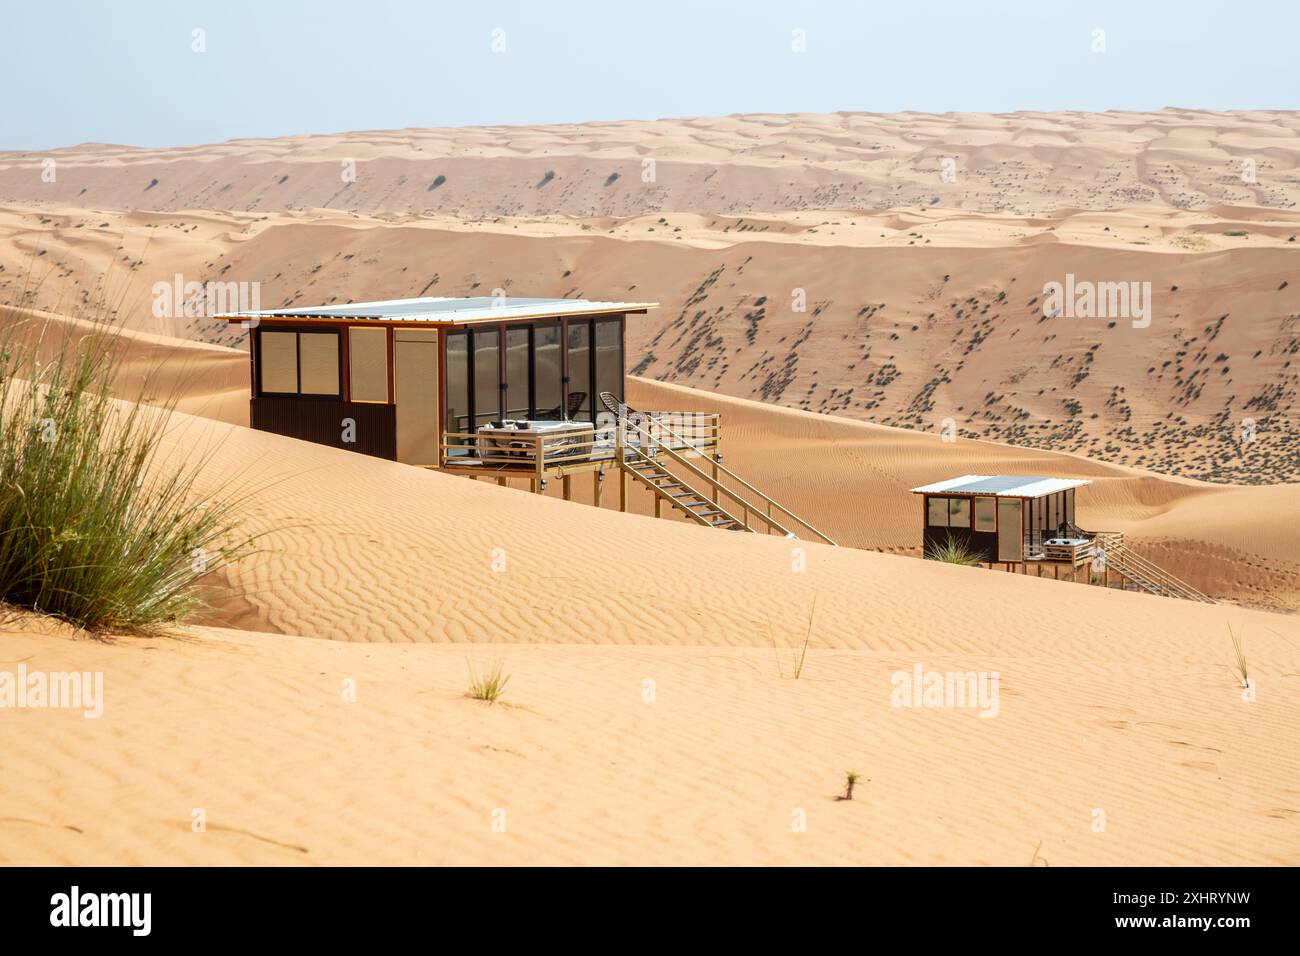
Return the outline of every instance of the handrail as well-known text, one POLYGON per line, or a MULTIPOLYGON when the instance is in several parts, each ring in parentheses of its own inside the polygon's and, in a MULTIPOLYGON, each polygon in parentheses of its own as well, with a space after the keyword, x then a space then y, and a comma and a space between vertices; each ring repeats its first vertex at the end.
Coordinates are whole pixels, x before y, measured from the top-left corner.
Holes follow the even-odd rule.
MULTIPOLYGON (((552 435, 515 436, 510 440, 529 447, 504 448, 487 445, 484 435, 476 433, 447 432, 443 434, 442 448, 444 452, 456 450, 472 452, 475 461, 484 465, 498 465, 500 471, 512 467, 516 470, 523 468, 533 469, 598 460, 597 450, 603 443, 597 439, 597 431, 594 427, 552 435)), ((608 458, 615 457, 612 448, 608 458)))
POLYGON ((1122 563, 1132 566, 1136 571, 1145 575, 1155 583, 1171 589, 1179 589, 1191 594, 1200 594, 1197 590, 1122 544, 1107 549, 1103 550, 1103 554, 1118 556, 1122 563))
MULTIPOLYGON (((750 530, 747 520, 738 519, 719 503, 712 503, 714 508, 726 519, 746 530, 750 530)), ((676 502, 664 489, 645 480, 645 484, 653 489, 656 496, 668 501, 675 506, 676 502)), ((652 464, 657 464, 653 458, 638 447, 632 449, 639 458, 652 464)), ((688 513, 704 524, 712 524, 701 516, 683 508, 688 513)), ((743 499, 737 499, 743 504, 743 499)))
POLYGON ((1137 554, 1123 544, 1117 548, 1105 553, 1117 554, 1122 565, 1127 564, 1132 566, 1135 571, 1148 577, 1154 584, 1176 593, 1181 592, 1181 597, 1211 603, 1216 603, 1208 596, 1142 556, 1137 554))
POLYGON ((1115 558, 1115 565, 1121 573, 1128 571, 1130 577, 1139 576, 1146 578, 1152 587, 1159 588, 1173 596, 1214 604, 1214 600, 1197 589, 1129 548, 1123 541, 1123 535, 1119 532, 1094 532, 1093 537, 1099 544, 1103 555, 1108 562, 1115 558))
MULTIPOLYGON (((763 500, 768 504, 775 507, 784 514, 798 523, 828 544, 836 546, 835 542, 822 532, 730 470, 716 458, 709 459, 714 466, 763 500)), ((672 438, 689 445, 687 441, 679 435, 670 427, 649 413, 642 413, 651 417, 658 427, 666 431, 672 438)), ((725 491, 740 500, 739 496, 723 487, 725 491)), ((620 423, 628 418, 624 414, 620 419, 620 423)), ((769 522, 773 520, 770 515, 765 516, 769 522)), ((627 406, 622 406, 629 411, 634 411, 627 406)))
POLYGON ((675 461, 683 465, 710 485, 740 503, 745 509, 746 519, 742 524, 748 529, 748 514, 751 512, 769 524, 769 532, 774 528, 787 537, 796 537, 793 533, 771 517, 755 509, 743 498, 717 481, 669 446, 662 443, 640 425, 623 416, 620 422, 620 447, 633 447, 634 452, 641 458, 654 464, 654 460, 642 447, 622 445, 622 429, 624 421, 651 442, 651 446, 665 452, 675 461))

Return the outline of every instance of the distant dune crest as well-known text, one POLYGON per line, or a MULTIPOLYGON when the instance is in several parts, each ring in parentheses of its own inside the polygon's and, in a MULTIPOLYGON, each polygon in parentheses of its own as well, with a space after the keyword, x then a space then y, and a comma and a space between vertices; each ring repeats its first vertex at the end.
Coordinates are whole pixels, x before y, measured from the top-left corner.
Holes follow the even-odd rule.
POLYGON ((618 216, 689 210, 736 214, 806 210, 930 206, 1034 215, 1061 209, 1103 209, 1141 205, 1202 209, 1223 203, 1293 209, 1299 200, 1300 115, 1292 111, 1204 111, 1168 109, 1155 112, 1037 113, 764 114, 541 126, 414 129, 297 136, 160 149, 88 143, 51 152, 0 153, 0 201, 157 210, 217 208, 239 211, 276 211, 322 207, 369 213, 389 212, 478 217, 531 215, 618 216))

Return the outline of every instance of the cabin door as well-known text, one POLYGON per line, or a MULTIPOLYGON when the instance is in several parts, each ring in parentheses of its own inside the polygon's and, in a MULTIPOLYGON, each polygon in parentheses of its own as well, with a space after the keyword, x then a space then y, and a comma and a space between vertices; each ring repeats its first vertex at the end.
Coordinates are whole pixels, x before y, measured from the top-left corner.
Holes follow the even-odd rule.
POLYGON ((397 461, 417 465, 439 465, 439 347, 436 330, 402 330, 398 329, 394 337, 394 390, 395 396, 397 461))
POLYGON ((999 498, 997 507, 998 513, 998 560, 1006 562, 1020 562, 1024 560, 1022 524, 1022 499, 999 498))

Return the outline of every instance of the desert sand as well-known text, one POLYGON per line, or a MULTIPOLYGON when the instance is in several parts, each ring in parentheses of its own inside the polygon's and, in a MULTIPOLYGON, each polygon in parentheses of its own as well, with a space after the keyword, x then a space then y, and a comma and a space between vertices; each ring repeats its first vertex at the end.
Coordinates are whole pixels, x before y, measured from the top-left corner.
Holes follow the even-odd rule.
POLYGON ((728 214, 816 209, 870 209, 931 205, 1035 215, 1058 208, 1113 209, 1139 205, 1187 208, 1228 203, 1293 209, 1300 197, 1296 158, 1297 112, 1279 110, 1229 111, 1169 109, 1151 112, 900 113, 764 114, 542 126, 365 131, 153 149, 91 142, 54 151, 0 153, 0 200, 126 209, 172 210, 200 208, 268 212, 321 206, 360 212, 448 214, 460 218, 554 214, 579 217, 707 210, 728 214), (43 175, 45 158, 56 161, 55 181, 43 175))
POLYGON ((4 616, 0 668, 103 672, 104 712, 0 711, 0 864, 651 864, 1300 865, 1300 759, 1293 745, 1300 677, 1300 291, 1296 113, 753 116, 558 127, 387 131, 152 150, 98 144, 0 157, 0 298, 27 306, 22 335, 80 336, 100 300, 121 322, 119 399, 176 402, 160 468, 201 461, 200 493, 240 495, 241 531, 259 536, 256 552, 206 580, 210 612, 168 636, 85 635, 29 613, 4 616), (249 430, 248 358, 238 329, 154 305, 177 274, 187 281, 257 283, 262 308, 420 295, 526 294, 661 301, 662 308, 628 322, 628 402, 639 408, 720 412, 726 464, 837 540, 840 548, 651 519, 648 495, 635 486, 628 515, 579 479, 571 502, 249 430), (1123 533, 1134 548, 1216 599, 1214 605, 920 560, 920 505, 908 488, 965 472, 1080 476, 1079 524, 1123 533), (1150 325, 1043 315, 1043 285, 1065 278, 1152 283, 1150 325), (895 677, 917 669, 998 674, 998 711, 895 706, 895 677), (510 684, 495 705, 465 697, 471 673, 501 662, 510 684), (1253 694, 1235 673, 1234 634, 1245 652, 1253 694), (849 770, 861 774, 853 801, 839 800, 849 770), (40 159, 53 157, 59 177, 41 182, 40 159))
POLYGON ((0 210, 0 295, 59 312, 106 294, 124 324, 157 334, 236 346, 240 333, 201 315, 188 316, 153 293, 176 282, 257 284, 263 308, 429 295, 524 294, 659 301, 664 307, 629 321, 629 369, 639 376, 841 417, 1059 451, 1213 482, 1261 484, 1300 480, 1300 273, 1296 269, 1300 213, 1233 206, 1194 211, 1143 208, 1112 212, 1061 212, 1039 219, 949 210, 797 214, 754 219, 669 213, 626 220, 506 219, 479 222, 407 216, 378 219, 326 210, 258 215, 206 212, 41 211, 16 207, 0 210), (1086 282, 1150 282, 1148 322, 1044 315, 1044 286, 1071 276, 1086 282))
POLYGON ((0 798, 5 863, 965 863, 969 864, 1294 863, 1297 761, 1288 730, 1300 716, 1294 693, 1300 632, 1296 617, 1156 597, 755 535, 730 534, 545 498, 187 416, 176 419, 174 455, 220 440, 204 480, 262 488, 246 515, 249 529, 269 532, 262 551, 232 573, 214 616, 231 630, 197 628, 177 637, 96 642, 21 618, 0 638, 6 663, 104 672, 104 715, 15 710, 0 724, 10 784, 0 798), (922 668, 999 673, 999 714, 892 707, 892 674, 922 668), (467 700, 468 670, 496 659, 511 677, 502 703, 467 700), (1230 628, 1243 639, 1259 698, 1247 704, 1231 670, 1230 628), (863 774, 854 802, 835 801, 848 769, 863 774), (806 634, 810 647, 801 678, 793 679, 794 658, 806 634), (205 832, 192 832, 193 810, 205 812, 205 832), (505 553, 506 571, 493 571, 494 548, 505 553), (1105 812, 1105 832, 1093 832, 1094 810, 1105 812))

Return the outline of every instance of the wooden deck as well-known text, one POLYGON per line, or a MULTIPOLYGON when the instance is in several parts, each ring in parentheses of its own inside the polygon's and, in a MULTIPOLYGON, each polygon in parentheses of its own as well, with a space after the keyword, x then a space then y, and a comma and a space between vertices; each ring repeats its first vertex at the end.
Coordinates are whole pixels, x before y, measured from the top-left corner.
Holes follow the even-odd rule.
POLYGON ((442 448, 442 471, 478 478, 526 478, 540 483, 577 474, 596 473, 617 468, 620 460, 630 460, 642 443, 653 443, 686 457, 720 461, 720 416, 715 413, 679 412, 645 412, 646 436, 644 440, 632 422, 625 422, 622 433, 615 423, 554 435, 527 436, 513 439, 509 449, 483 447, 480 437, 473 433, 445 433, 442 448))
POLYGON ((1121 532, 1103 532, 1091 532, 1091 538, 1080 544, 1065 546, 1041 546, 1032 552, 1027 544, 1022 562, 997 562, 1005 565, 1006 570, 1029 574, 1031 568, 1036 568, 1035 575, 1042 577, 1046 568, 1051 568, 1053 579, 1078 581, 1082 573, 1086 583, 1142 591, 1153 594, 1212 604, 1217 602, 1200 591, 1129 549, 1121 532))
POLYGON ((560 480, 564 499, 572 500, 572 476, 586 474, 593 476, 593 501, 599 507, 606 473, 619 475, 619 511, 627 511, 630 484, 652 493, 656 518, 674 509, 692 521, 712 528, 814 539, 834 546, 831 539, 722 464, 720 415, 700 412, 638 412, 630 409, 616 421, 562 433, 508 437, 509 447, 485 445, 479 435, 465 432, 444 434, 441 471, 477 479, 494 479, 503 486, 511 479, 529 480, 532 493, 544 493, 550 480, 560 480))

